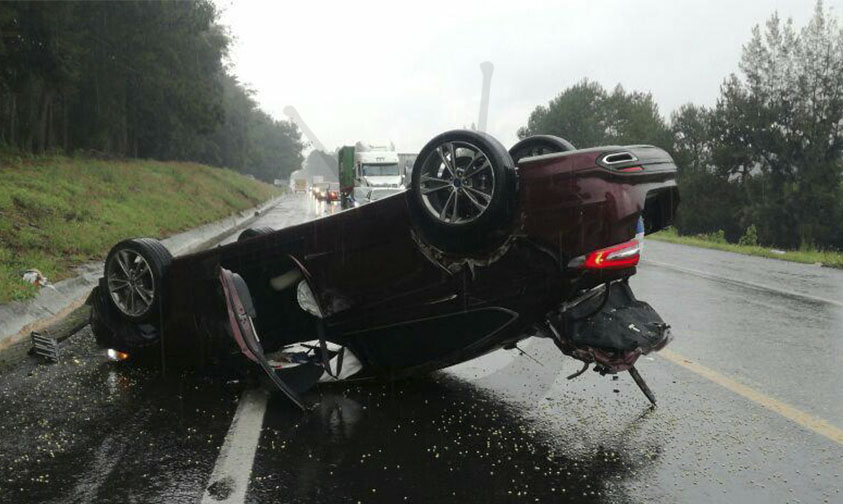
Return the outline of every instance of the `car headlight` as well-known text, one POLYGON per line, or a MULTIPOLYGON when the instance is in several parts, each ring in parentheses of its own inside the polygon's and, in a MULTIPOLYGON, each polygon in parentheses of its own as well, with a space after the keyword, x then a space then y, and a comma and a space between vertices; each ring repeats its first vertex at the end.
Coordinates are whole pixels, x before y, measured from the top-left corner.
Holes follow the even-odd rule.
POLYGON ((314 296, 309 286, 305 280, 302 280, 297 287, 297 301, 302 309, 311 314, 320 318, 324 318, 314 296))

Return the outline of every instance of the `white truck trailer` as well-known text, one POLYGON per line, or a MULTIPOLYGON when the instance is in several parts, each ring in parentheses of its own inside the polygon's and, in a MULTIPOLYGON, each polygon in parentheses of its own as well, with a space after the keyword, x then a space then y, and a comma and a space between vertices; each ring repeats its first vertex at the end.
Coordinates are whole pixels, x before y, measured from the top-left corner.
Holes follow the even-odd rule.
POLYGON ((392 143, 385 143, 377 144, 357 142, 355 146, 354 154, 355 186, 403 188, 403 168, 400 164, 399 156, 392 143))

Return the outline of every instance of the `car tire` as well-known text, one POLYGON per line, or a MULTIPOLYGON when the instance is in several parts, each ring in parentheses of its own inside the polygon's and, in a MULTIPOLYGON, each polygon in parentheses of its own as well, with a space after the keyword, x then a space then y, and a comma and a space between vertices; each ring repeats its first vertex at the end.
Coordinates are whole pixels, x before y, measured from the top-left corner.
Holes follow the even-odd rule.
POLYGON ((256 228, 248 228, 242 231, 238 237, 236 242, 240 242, 254 237, 263 235, 271 233, 275 231, 272 227, 258 227, 256 228))
POLYGON ((522 158, 535 156, 576 150, 573 144, 560 137, 549 135, 533 135, 518 142, 510 148, 509 153, 516 165, 522 158))
POLYGON ((453 130, 439 135, 427 143, 420 152, 414 165, 408 202, 415 226, 424 240, 441 251, 452 253, 481 253, 500 245, 508 235, 516 196, 517 176, 515 165, 506 149, 490 135, 472 130, 453 130))
POLYGON ((107 296, 109 302, 125 320, 135 323, 154 321, 158 315, 167 271, 172 260, 172 255, 162 243, 154 239, 146 238, 124 240, 113 247, 106 258, 105 267, 105 283, 108 289, 107 296))

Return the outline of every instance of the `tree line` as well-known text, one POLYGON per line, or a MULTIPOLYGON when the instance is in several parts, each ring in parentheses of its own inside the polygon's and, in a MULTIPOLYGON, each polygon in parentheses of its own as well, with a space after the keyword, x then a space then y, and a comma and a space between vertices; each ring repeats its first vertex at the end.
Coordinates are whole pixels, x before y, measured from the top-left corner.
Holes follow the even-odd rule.
POLYGON ((620 85, 610 92, 594 81, 583 80, 531 113, 526 126, 518 131, 520 137, 542 133, 563 136, 580 148, 605 144, 651 143, 668 149, 677 163, 681 202, 675 226, 681 234, 722 234, 728 241, 789 248, 814 247, 843 250, 843 65, 843 29, 819 1, 808 24, 797 30, 791 20, 783 21, 775 14, 762 27, 756 26, 748 43, 743 46, 738 74, 729 75, 721 84, 719 96, 712 107, 686 104, 664 119, 650 93, 626 92, 620 85))
POLYGON ((60 152, 68 153, 83 152, 114 156, 196 161, 234 169, 268 181, 284 177, 301 166, 303 146, 299 131, 291 122, 277 121, 258 108, 249 90, 228 73, 224 61, 231 37, 218 22, 218 12, 209 0, 172 2, 123 1, 61 2, 0 2, 0 148, 29 153, 60 152))

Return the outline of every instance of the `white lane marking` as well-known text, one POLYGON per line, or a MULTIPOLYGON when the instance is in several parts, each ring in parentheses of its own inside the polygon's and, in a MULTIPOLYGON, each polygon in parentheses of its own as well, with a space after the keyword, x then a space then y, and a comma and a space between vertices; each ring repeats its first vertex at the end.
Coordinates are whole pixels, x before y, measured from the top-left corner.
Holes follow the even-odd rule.
POLYGON ((746 287, 774 292, 787 296, 798 297, 814 301, 843 307, 843 301, 829 299, 789 290, 782 289, 762 284, 742 280, 738 280, 702 271, 648 259, 644 260, 642 258, 642 263, 666 268, 709 279, 746 287))
POLYGON ((259 440, 268 399, 268 392, 262 389, 254 389, 244 392, 221 449, 202 499, 202 504, 239 504, 245 502, 246 493, 259 440))

